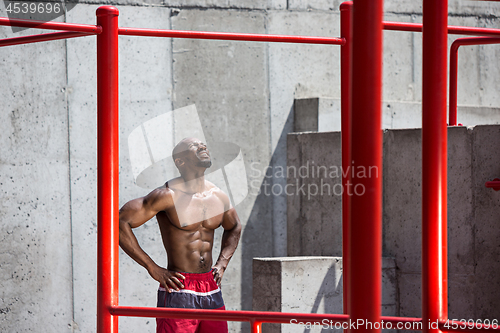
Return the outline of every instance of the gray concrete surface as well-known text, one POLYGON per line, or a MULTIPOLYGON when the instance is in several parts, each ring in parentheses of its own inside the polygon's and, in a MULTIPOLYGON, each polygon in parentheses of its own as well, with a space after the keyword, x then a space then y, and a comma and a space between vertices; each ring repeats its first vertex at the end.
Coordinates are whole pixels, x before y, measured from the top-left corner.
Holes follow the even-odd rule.
MULTIPOLYGON (((340 99, 321 97, 307 98, 296 99, 294 103, 294 118, 293 120, 294 132, 305 132, 312 131, 325 132, 340 131, 341 127, 341 104, 340 99)), ((422 103, 416 102, 384 101, 382 105, 382 129, 391 129, 421 128, 422 103)), ((457 118, 459 124, 466 126, 471 126, 487 124, 500 124, 500 109, 496 107, 478 106, 458 106, 457 118)))
MULTIPOLYGON (((272 311, 298 313, 316 313, 343 314, 342 257, 314 256, 290 257, 253 258, 253 310, 260 311, 272 311)), ((383 258, 382 269, 382 315, 396 316, 397 303, 396 292, 397 285, 396 280, 396 266, 393 258, 383 258)), ((320 332, 324 330, 342 332, 329 322, 318 321, 316 325, 310 324, 313 328, 309 330, 306 323, 300 325, 297 319, 290 324, 263 324, 263 332, 320 332)))
MULTIPOLYGON (((485 182, 496 178, 500 173, 500 159, 494 152, 500 141, 500 128, 497 124, 472 127, 453 127, 448 130, 448 256, 449 282, 449 318, 470 319, 491 319, 500 317, 497 295, 500 291, 497 279, 500 269, 498 262, 498 231, 496 226, 500 217, 499 193, 485 187, 485 182)), ((420 301, 421 296, 421 129, 398 129, 384 131, 383 255, 395 258, 398 285, 397 290, 399 300, 397 314, 401 316, 421 317, 420 301)), ((306 194, 288 196, 288 243, 289 255, 298 256, 330 255, 337 256, 341 251, 341 241, 337 235, 341 233, 340 197, 333 201, 329 195, 315 196, 308 200, 306 194), (338 214, 330 214, 338 209, 338 214), (328 214, 330 219, 323 218, 328 214)), ((308 164, 334 166, 339 164, 340 141, 338 132, 324 133, 302 133, 290 134, 288 138, 288 166, 298 168, 308 164), (324 154, 324 146, 330 144, 330 154, 324 154)), ((298 180, 306 187, 319 181, 311 178, 290 177, 287 183, 292 184, 298 180)))
POLYGON ((341 131, 341 106, 340 99, 326 98, 325 97, 317 98, 310 98, 296 99, 294 102, 294 117, 293 121, 294 127, 294 132, 298 132, 317 131, 322 132, 337 131, 341 131))
MULTIPOLYGON (((95 132, 95 36, 80 39, 1 48, 0 68, 4 79, 0 82, 3 120, 0 125, 2 139, 1 176, 3 226, 0 264, 4 278, 1 282, 0 330, 16 327, 20 333, 47 327, 48 331, 93 332, 95 324, 96 181, 95 132), (26 289, 33 290, 46 307, 32 301, 26 289), (15 282, 20 271, 37 277, 15 282), (35 219, 30 210, 42 210, 42 219, 35 219), (49 276, 54 285, 45 283, 49 276)), ((139 125, 176 108, 196 103, 207 140, 232 142, 242 148, 250 194, 237 208, 245 227, 241 244, 225 277, 226 302, 231 309, 250 309, 252 300, 251 261, 253 257, 287 255, 287 196, 264 193, 272 189, 284 189, 287 183, 278 170, 286 165, 286 135, 293 130, 293 99, 316 98, 330 105, 324 109, 336 110, 340 94, 339 46, 332 46, 203 41, 120 37, 120 101, 121 105, 120 164, 120 203, 148 192, 134 183, 127 144, 128 135, 139 125)), ((77 5, 59 20, 75 23, 95 23, 95 10, 100 3, 118 5, 120 26, 327 36, 339 36, 339 0, 265 0, 253 1, 219 0, 160 1, 156 0, 89 0, 77 5)), ((385 32, 384 97, 390 104, 402 103, 388 120, 393 128, 418 126, 421 76, 420 34, 385 32)), ((496 58, 498 45, 464 47, 460 52, 459 97, 459 121, 473 126, 468 117, 481 118, 480 123, 498 122, 496 109, 499 105, 496 58)), ((143 269, 122 254, 120 261, 120 303, 132 305, 154 305, 156 285, 143 269)), ((498 27, 498 3, 450 0, 450 23, 475 26, 498 27)), ((421 3, 409 0, 386 0, 386 19, 414 22, 421 22, 421 3)), ((139 241, 157 262, 166 262, 155 223, 151 221, 137 231, 139 241)), ((124 318, 120 320, 122 331, 154 331, 154 321, 124 318)), ((6 26, 0 32, 4 38, 39 32, 28 29, 14 34, 6 26)), ((323 121, 319 112, 319 130, 327 130, 328 119, 323 121)), ((0 16, 7 16, 1 1, 0 16)))
POLYGON ((288 188, 287 203, 288 233, 287 242, 288 256, 310 255, 315 256, 327 255, 332 256, 341 256, 342 250, 341 243, 342 239, 341 226, 336 222, 341 220, 341 154, 340 147, 341 141, 339 132, 334 133, 299 134, 288 134, 288 145, 287 149, 288 159, 287 171, 289 169, 287 183, 288 188))
MULTIPOLYGON (((70 332, 73 325, 71 220, 69 195, 70 191, 69 176, 67 99, 65 91, 66 78, 65 42, 58 41, 48 45, 38 44, 21 46, 14 55, 9 48, 1 48, 2 88, 0 92, 2 103, 0 139, 0 187, 1 191, 0 214, 2 221, 0 229, 0 332, 12 332, 29 331, 43 326, 48 331, 70 332)), ((0 32, 1 38, 9 37, 12 33, 3 28, 0 32)), ((41 31, 19 31, 18 36, 41 31)))

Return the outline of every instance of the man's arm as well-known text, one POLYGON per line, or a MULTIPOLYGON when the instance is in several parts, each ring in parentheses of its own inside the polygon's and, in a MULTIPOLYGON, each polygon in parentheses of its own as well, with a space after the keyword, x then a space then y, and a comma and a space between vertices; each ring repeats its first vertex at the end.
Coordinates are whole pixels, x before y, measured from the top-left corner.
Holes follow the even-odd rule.
POLYGON ((159 266, 148 256, 140 246, 132 230, 134 228, 141 226, 153 217, 160 211, 168 209, 173 203, 171 196, 167 189, 156 189, 146 196, 129 201, 120 209, 119 218, 119 243, 121 248, 133 259, 142 266, 147 269, 150 275, 168 290, 171 288, 178 290, 184 287, 179 279, 185 280, 181 273, 171 272, 166 269, 159 266))
POLYGON ((222 226, 224 229, 221 245, 221 252, 218 259, 216 263, 213 267, 214 278, 218 285, 220 286, 222 278, 226 268, 236 249, 240 238, 241 232, 242 227, 238 216, 234 207, 230 207, 227 211, 224 212, 222 226))

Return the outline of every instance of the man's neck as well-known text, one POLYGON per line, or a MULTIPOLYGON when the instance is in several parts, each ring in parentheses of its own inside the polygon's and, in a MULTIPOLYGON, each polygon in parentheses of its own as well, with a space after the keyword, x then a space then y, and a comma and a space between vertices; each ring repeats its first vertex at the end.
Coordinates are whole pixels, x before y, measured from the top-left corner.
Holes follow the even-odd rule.
POLYGON ((185 173, 181 175, 181 177, 184 181, 184 183, 185 191, 189 193, 202 193, 204 192, 206 187, 205 184, 204 172, 200 173, 194 173, 188 172, 190 173, 185 173))

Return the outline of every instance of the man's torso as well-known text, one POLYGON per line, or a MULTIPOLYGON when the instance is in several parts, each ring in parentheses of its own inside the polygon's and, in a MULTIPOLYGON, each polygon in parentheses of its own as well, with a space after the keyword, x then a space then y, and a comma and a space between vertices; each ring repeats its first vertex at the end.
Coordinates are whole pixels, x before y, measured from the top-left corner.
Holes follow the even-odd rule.
POLYGON ((168 258, 168 269, 174 271, 200 273, 209 271, 212 266, 212 252, 214 232, 222 223, 225 206, 220 197, 220 189, 212 185, 204 193, 186 193, 174 185, 166 184, 174 203, 169 209, 156 214, 168 258))

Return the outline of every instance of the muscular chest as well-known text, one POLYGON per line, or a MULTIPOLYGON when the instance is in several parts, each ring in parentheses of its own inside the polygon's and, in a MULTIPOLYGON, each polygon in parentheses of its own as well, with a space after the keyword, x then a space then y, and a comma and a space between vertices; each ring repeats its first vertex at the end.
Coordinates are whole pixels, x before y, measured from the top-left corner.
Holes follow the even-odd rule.
POLYGON ((205 197, 190 196, 182 194, 174 197, 174 207, 168 212, 171 222, 179 228, 188 228, 191 226, 199 225, 201 223, 203 227, 210 229, 215 229, 220 226, 222 219, 222 215, 224 212, 224 205, 216 196, 212 195, 205 197))

